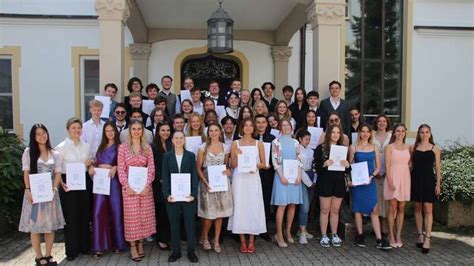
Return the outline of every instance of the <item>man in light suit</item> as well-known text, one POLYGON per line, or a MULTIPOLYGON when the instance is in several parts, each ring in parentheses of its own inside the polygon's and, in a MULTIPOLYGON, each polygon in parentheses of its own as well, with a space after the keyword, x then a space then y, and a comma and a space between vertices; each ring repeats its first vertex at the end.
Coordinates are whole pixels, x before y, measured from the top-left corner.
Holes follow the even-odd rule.
POLYGON ((329 83, 329 87, 330 97, 327 98, 321 101, 319 109, 321 110, 321 123, 323 128, 326 129, 328 118, 330 114, 334 112, 338 114, 341 119, 341 124, 343 128, 344 133, 349 136, 350 132, 351 122, 349 112, 349 107, 347 103, 344 99, 340 98, 341 88, 341 84, 337 81, 333 81, 329 83))

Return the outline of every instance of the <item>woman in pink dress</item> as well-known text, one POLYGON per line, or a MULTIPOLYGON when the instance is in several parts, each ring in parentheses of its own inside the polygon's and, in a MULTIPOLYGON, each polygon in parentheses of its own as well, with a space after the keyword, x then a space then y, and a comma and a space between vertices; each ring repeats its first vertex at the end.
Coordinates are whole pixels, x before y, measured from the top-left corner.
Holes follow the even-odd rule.
POLYGON ((121 145, 118 152, 118 169, 119 179, 122 186, 124 217, 124 224, 125 238, 130 244, 130 249, 131 259, 136 262, 140 261, 144 258, 143 239, 156 233, 154 199, 151 184, 154 179, 155 173, 154 163, 152 149, 146 142, 144 135, 144 126, 139 120, 132 120, 129 124, 129 132, 128 141, 121 145), (145 188, 141 191, 134 191, 128 184, 128 174, 130 166, 139 167, 147 167, 147 180, 145 188))
POLYGON ((390 201, 390 206, 388 218, 389 222, 389 241, 391 246, 395 248, 401 248, 403 245, 401 237, 402 227, 403 227, 405 203, 410 200, 410 185, 411 183, 409 165, 410 167, 411 149, 411 145, 405 144, 406 134, 406 126, 403 124, 398 124, 395 128, 389 144, 385 149, 386 179, 384 185, 384 199, 390 201), (396 239, 394 236, 394 232, 395 216, 397 220, 397 230, 396 239))

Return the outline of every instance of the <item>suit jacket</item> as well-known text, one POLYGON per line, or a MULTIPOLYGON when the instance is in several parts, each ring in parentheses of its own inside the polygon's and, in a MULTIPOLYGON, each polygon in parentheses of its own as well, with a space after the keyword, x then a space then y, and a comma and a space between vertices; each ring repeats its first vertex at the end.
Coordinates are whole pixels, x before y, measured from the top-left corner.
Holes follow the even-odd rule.
POLYGON ((163 195, 166 200, 171 194, 171 173, 191 173, 191 197, 192 195, 197 202, 198 178, 196 160, 194 153, 184 150, 183 156, 181 164, 181 169, 178 169, 178 167, 174 148, 172 150, 164 154, 162 163, 161 176, 163 187, 163 195))
POLYGON ((278 101, 274 96, 271 101, 272 102, 268 102, 264 97, 263 99, 267 106, 269 112, 275 112, 276 104, 277 106, 278 101))
POLYGON ((342 99, 340 99, 340 103, 337 109, 335 110, 332 105, 330 101, 330 98, 323 99, 320 104, 319 109, 321 109, 322 114, 321 117, 321 122, 322 126, 326 131, 326 127, 329 116, 332 112, 337 112, 341 119, 341 123, 343 130, 344 133, 349 136, 350 134, 350 130, 351 124, 350 120, 349 107, 346 101, 342 99))
MULTIPOLYGON (((270 156, 270 169, 263 169, 259 170, 259 171, 261 178, 273 178, 274 176, 274 170, 272 161, 270 156)), ((271 134, 267 132, 262 135, 262 141, 266 143, 272 143, 272 142, 275 138, 275 136, 271 135, 271 134)), ((259 140, 260 140, 260 135, 256 134, 254 138, 254 139, 259 140)), ((270 155, 272 154, 272 145, 270 145, 270 155)))
POLYGON ((294 102, 289 106, 289 110, 290 108, 292 118, 296 121, 296 125, 295 132, 301 127, 306 119, 306 113, 309 107, 308 103, 305 101, 303 104, 301 109, 298 108, 298 104, 295 102, 294 102))

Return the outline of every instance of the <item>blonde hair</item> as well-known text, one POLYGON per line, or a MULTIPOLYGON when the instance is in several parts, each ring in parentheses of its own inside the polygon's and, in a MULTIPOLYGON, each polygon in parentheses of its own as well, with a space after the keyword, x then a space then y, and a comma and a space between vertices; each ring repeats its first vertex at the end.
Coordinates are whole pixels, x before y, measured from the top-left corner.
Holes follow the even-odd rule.
POLYGON ((267 116, 269 112, 268 113, 268 109, 264 101, 262 100, 258 102, 253 106, 253 111, 255 116, 256 115, 258 114, 257 111, 256 112, 258 106, 263 106, 264 111, 263 115, 267 116))
POLYGON ((209 131, 212 125, 213 126, 217 126, 221 133, 219 137, 219 142, 223 144, 224 143, 223 136, 223 129, 221 125, 213 122, 214 123, 209 124, 209 125, 207 129, 207 134, 205 144, 204 154, 203 154, 205 159, 206 155, 207 157, 208 150, 211 144, 211 138, 209 135, 209 131))
POLYGON ((292 115, 291 117, 291 112, 288 105, 285 100, 282 100, 278 101, 275 107, 275 111, 278 120, 289 120, 290 122, 292 115), (278 107, 282 104, 284 104, 286 106, 287 110, 283 116, 283 117, 280 118, 280 114, 278 112, 278 107))
POLYGON ((202 117, 199 113, 195 112, 194 112, 189 116, 188 121, 188 123, 186 135, 189 136, 195 136, 191 133, 193 132, 192 125, 192 118, 194 117, 198 117, 200 122, 200 127, 199 131, 198 136, 201 136, 203 143, 206 139, 205 134, 204 135, 204 130, 205 126, 204 121, 202 117))
POLYGON ((131 94, 130 92, 129 99, 137 97, 141 97, 140 98, 142 97, 141 93, 137 92, 132 92, 131 94))
POLYGON ((131 120, 129 123, 128 128, 129 132, 128 133, 128 140, 130 152, 133 156, 136 156, 137 155, 134 151, 132 147, 132 126, 136 124, 138 124, 141 126, 142 130, 142 135, 140 138, 140 146, 142 151, 145 156, 147 155, 147 150, 146 148, 148 144, 147 143, 145 137, 145 130, 144 126, 142 122, 138 120, 131 120))
POLYGON ((93 99, 89 101, 89 108, 100 107, 102 110, 104 106, 103 103, 95 99, 93 99))

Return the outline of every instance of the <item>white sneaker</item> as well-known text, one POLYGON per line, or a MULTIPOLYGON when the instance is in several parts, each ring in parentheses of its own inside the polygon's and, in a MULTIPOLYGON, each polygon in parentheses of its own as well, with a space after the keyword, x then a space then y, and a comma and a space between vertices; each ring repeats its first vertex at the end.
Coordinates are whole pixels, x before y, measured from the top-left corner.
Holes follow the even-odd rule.
POLYGON ((337 234, 334 234, 331 240, 331 244, 336 247, 340 247, 342 244, 342 240, 339 238, 337 234))
POLYGON ((315 237, 313 235, 308 232, 305 232, 305 235, 308 240, 312 239, 315 237))
POLYGON ((299 244, 304 244, 302 245, 307 244, 308 244, 307 238, 305 233, 301 233, 299 237, 299 244))
POLYGON ((320 245, 323 247, 327 248, 330 247, 330 239, 325 235, 323 235, 320 241, 320 245))

